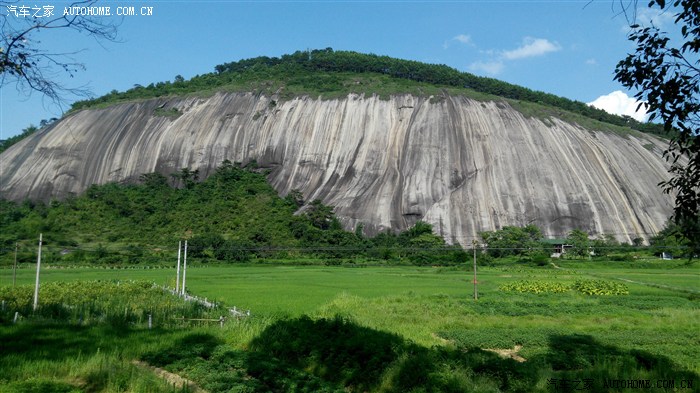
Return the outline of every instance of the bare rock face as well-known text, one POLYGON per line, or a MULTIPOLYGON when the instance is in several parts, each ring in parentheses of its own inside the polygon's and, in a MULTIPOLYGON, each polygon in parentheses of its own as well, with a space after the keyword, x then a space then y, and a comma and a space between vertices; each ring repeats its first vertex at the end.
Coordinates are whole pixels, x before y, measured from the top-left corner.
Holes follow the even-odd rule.
POLYGON ((324 100, 303 97, 281 102, 269 97, 243 93, 219 93, 206 99, 196 97, 157 99, 77 112, 15 145, 0 155, 0 196, 11 200, 61 198, 82 192, 92 184, 136 180, 140 174, 157 171, 167 175, 187 166, 207 176, 225 159, 244 163, 255 159, 261 167, 270 168, 269 182, 283 195, 296 188, 302 191, 307 200, 319 199, 332 206, 348 229, 362 222, 371 234, 385 229, 404 230, 420 219, 428 222, 449 241, 470 244, 479 231, 497 229, 507 225, 537 224, 547 236, 562 236, 575 227, 593 234, 609 233, 626 242, 638 236, 647 238, 661 229, 672 210, 673 198, 661 192, 657 184, 668 177, 661 153, 667 143, 652 136, 636 133, 625 135, 587 129, 553 118, 544 120, 526 117, 504 102, 481 102, 454 96, 435 97, 393 96, 389 100, 351 95, 344 99, 324 100))

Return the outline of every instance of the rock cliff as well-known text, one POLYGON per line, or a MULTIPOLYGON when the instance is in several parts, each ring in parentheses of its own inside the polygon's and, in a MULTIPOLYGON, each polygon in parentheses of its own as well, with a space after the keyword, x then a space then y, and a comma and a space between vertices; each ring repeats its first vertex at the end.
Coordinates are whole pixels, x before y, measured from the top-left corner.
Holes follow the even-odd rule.
POLYGON ((469 244, 479 231, 496 229, 506 225, 537 224, 547 236, 562 236, 575 227, 594 234, 609 233, 626 242, 637 236, 647 237, 661 229, 672 210, 673 197, 663 194, 656 184, 668 177, 661 154, 666 142, 634 131, 624 135, 588 129, 555 118, 541 119, 525 116, 503 101, 477 101, 461 96, 423 97, 396 95, 388 99, 351 95, 343 99, 325 100, 303 97, 283 101, 250 93, 218 93, 210 97, 162 98, 76 112, 0 154, 0 196, 12 200, 61 198, 80 193, 93 183, 132 181, 141 174, 156 171, 169 174, 183 168, 199 169, 203 177, 210 173, 225 159, 241 162, 256 160, 261 167, 270 169, 269 181, 283 195, 295 188, 302 191, 307 200, 319 199, 332 206, 348 229, 362 222, 370 233, 386 229, 405 229, 419 219, 431 223, 448 241, 469 244))

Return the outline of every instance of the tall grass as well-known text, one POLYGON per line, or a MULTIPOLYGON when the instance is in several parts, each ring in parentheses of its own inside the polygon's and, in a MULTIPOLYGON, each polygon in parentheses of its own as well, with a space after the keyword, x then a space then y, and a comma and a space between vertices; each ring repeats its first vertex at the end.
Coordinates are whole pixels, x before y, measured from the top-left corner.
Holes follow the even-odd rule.
POLYGON ((33 286, 25 285, 14 287, 0 287, 0 301, 3 301, 4 308, 0 310, 0 323, 14 320, 16 311, 24 319, 53 321, 72 324, 90 324, 107 323, 112 326, 146 326, 149 320, 160 326, 176 324, 174 317, 189 318, 218 317, 226 312, 222 307, 209 308, 197 302, 186 301, 151 283, 143 281, 96 281, 50 282, 40 286, 38 308, 33 310, 33 286))
POLYGON ((159 329, 136 331, 104 324, 95 326, 81 326, 33 321, 10 326, 0 326, 0 371, 0 392, 174 392, 174 388, 147 370, 140 369, 131 363, 142 352, 163 347, 181 333, 159 329))

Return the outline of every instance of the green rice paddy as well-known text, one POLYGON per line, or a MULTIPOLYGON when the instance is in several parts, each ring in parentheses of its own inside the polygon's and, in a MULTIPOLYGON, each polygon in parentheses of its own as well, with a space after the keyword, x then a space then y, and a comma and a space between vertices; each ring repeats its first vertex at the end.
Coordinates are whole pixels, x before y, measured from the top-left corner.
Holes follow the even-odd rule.
MULTIPOLYGON (((622 263, 561 263, 557 266, 533 267, 521 264, 478 268, 478 300, 474 300, 473 271, 462 268, 418 267, 265 266, 198 266, 187 269, 187 292, 252 312, 250 319, 228 322, 224 328, 195 324, 167 330, 167 340, 135 346, 127 357, 142 358, 146 347, 152 354, 183 335, 199 331, 218 339, 212 348, 229 348, 249 360, 258 351, 271 351, 282 362, 286 383, 299 384, 298 371, 317 382, 296 390, 267 380, 264 373, 255 375, 259 363, 241 364, 246 373, 230 385, 254 390, 311 391, 343 387, 352 391, 400 391, 392 373, 404 353, 386 361, 389 367, 374 380, 335 380, 318 371, 318 347, 304 367, 272 350, 276 345, 258 343, 269 334, 287 334, 302 325, 322 336, 331 325, 360 334, 396 334, 395 348, 425 351, 425 358, 438 365, 434 372, 451 376, 437 391, 449 390, 445 386, 471 386, 473 391, 552 391, 546 381, 555 378, 595 379, 599 391, 604 380, 632 378, 657 378, 673 380, 694 380, 694 392, 700 389, 700 269, 696 265, 658 264, 636 267, 622 263), (514 374, 523 373, 524 383, 520 388, 480 373, 479 368, 448 364, 445 356, 476 356, 474 351, 500 350, 504 358, 497 356, 487 362, 509 361, 496 368, 514 367, 514 374), (588 295, 575 290, 560 290, 578 281, 615 283, 626 288, 622 295, 588 295), (504 285, 521 281, 559 288, 557 293, 533 293, 501 290, 504 285), (465 373, 464 380, 454 377, 465 373)), ((41 271, 41 282, 91 280, 141 280, 174 287, 175 268, 146 269, 50 268, 41 271)), ((161 355, 151 355, 167 369, 195 378, 205 367, 219 367, 202 359, 179 365, 163 361, 161 355)), ((32 266, 17 270, 17 285, 33 285, 35 272, 32 266)), ((12 270, 0 270, 0 286, 11 286, 12 270)), ((0 340, 5 340, 16 326, 0 326, 0 340)), ((9 365, 6 353, 0 354, 0 367, 9 365)), ((142 326, 135 326, 136 335, 149 335, 142 326)), ((21 358, 13 357, 12 364, 23 364, 21 358)), ((334 357, 323 360, 331 368, 334 357)), ((609 388, 600 391, 635 391, 609 388)), ((70 386, 85 387, 79 382, 70 386)))

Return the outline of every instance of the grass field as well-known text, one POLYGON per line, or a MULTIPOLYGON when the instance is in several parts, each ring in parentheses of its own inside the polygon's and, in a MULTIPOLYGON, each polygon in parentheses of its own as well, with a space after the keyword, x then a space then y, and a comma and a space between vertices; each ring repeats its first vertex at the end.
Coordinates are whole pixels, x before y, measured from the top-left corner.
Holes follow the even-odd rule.
MULTIPOLYGON (((642 267, 621 263, 561 263, 557 266, 537 267, 518 265, 479 268, 478 277, 479 301, 473 299, 472 272, 460 268, 272 266, 210 266, 187 269, 187 288, 191 293, 243 309, 251 309, 250 320, 227 323, 226 328, 184 327, 162 333, 159 340, 138 339, 126 358, 141 358, 199 382, 215 392, 227 377, 203 373, 203 369, 216 369, 226 362, 236 362, 237 377, 228 382, 244 391, 332 391, 346 387, 353 391, 403 391, 406 386, 417 386, 418 391, 461 391, 554 391, 553 380, 591 380, 593 391, 636 391, 606 387, 603 381, 615 379, 647 379, 676 381, 665 391, 673 391, 686 379, 695 383, 690 391, 700 391, 700 268, 695 266, 648 264, 642 267), (329 370, 337 373, 360 368, 345 351, 344 342, 354 342, 352 337, 362 337, 361 342, 379 341, 363 351, 372 353, 369 359, 382 359, 385 352, 393 353, 376 377, 330 377, 329 370), (567 288, 579 281, 592 282, 598 280, 623 284, 628 295, 591 296, 567 288), (211 351, 205 355, 182 355, 183 361, 172 361, 173 343, 195 332, 202 335, 195 345, 211 351), (520 282, 563 287, 562 292, 533 293, 501 290, 504 285, 520 282), (423 363, 426 381, 403 380, 402 373, 423 363), (294 356, 279 348, 279 340, 296 349, 294 356), (266 363, 255 354, 271 356, 276 363, 266 363), (216 354, 226 349, 232 351, 223 361, 216 354), (381 354, 373 352, 386 343, 392 343, 381 354), (503 358, 484 350, 499 350, 503 358), (324 342, 335 342, 331 348, 321 347, 324 342)), ((143 280, 174 286, 175 269, 51 269, 42 270, 42 282, 86 280, 143 280)), ((29 268, 17 270, 17 284, 33 284, 35 271, 29 268)), ((0 287, 11 284, 12 270, 0 270, 0 287)), ((0 327, 3 340, 21 327, 0 327)), ((147 337, 150 333, 137 330, 128 334, 147 337)), ((0 366, 9 366, 7 355, 3 353, 0 366)), ((11 363, 23 364, 21 358, 13 357, 11 363)))

